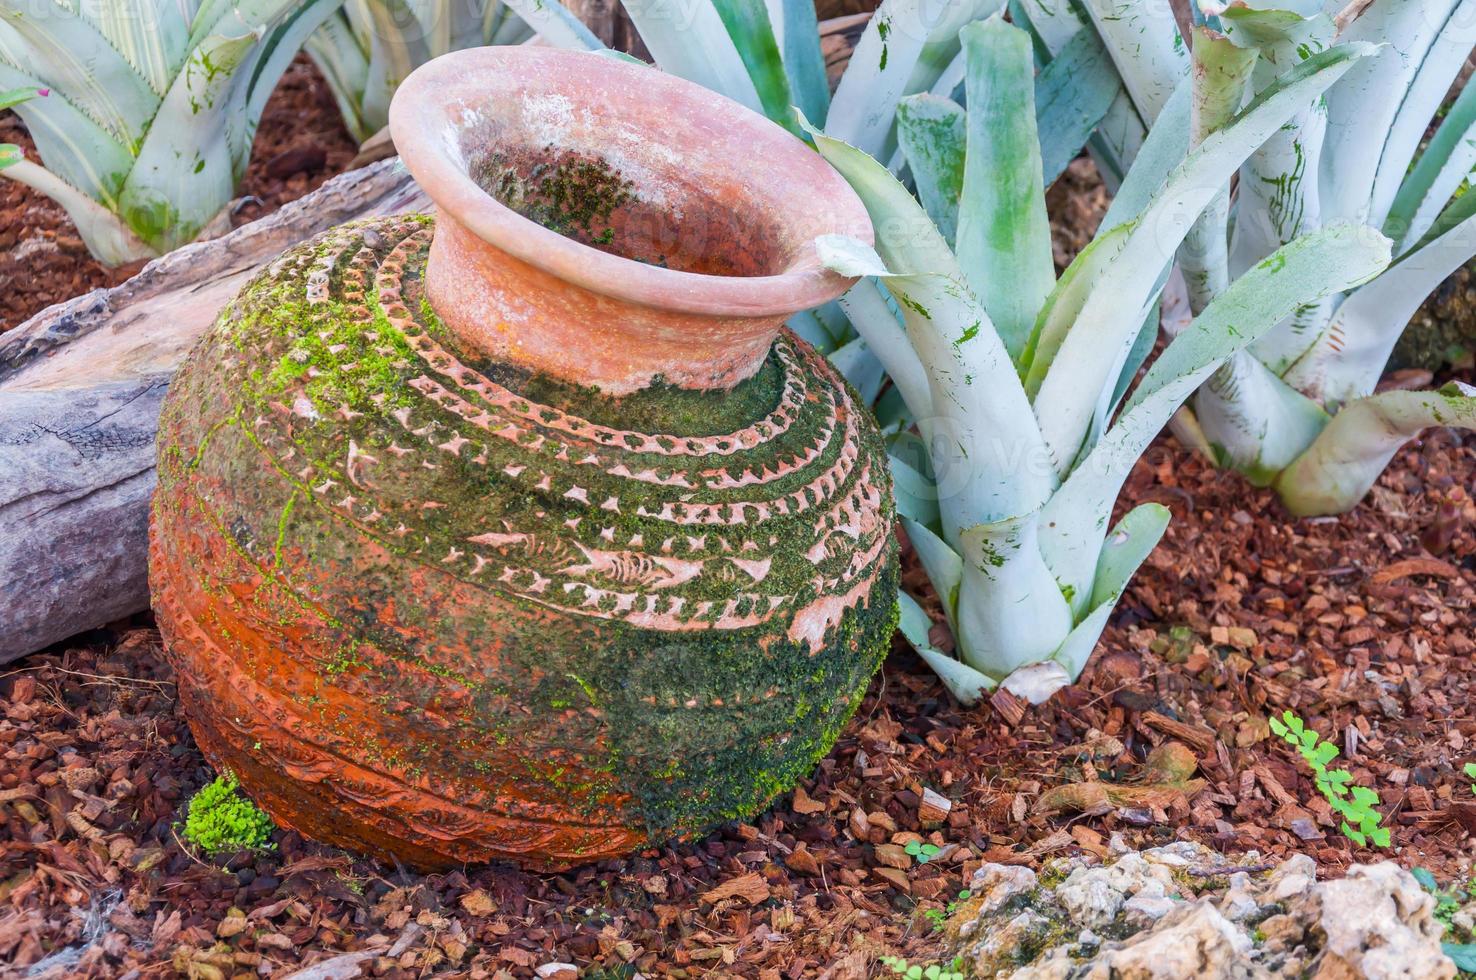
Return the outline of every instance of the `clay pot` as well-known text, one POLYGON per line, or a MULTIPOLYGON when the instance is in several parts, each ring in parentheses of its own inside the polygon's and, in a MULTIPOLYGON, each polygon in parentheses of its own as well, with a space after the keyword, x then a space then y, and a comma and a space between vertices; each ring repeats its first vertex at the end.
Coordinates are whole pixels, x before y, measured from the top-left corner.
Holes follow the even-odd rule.
POLYGON ((151 587, 185 711, 202 750, 283 824, 318 839, 427 868, 504 857, 538 868, 563 868, 751 815, 812 769, 858 703, 894 629, 896 569, 885 455, 870 418, 824 359, 780 326, 791 313, 838 296, 850 283, 820 269, 812 239, 833 231, 870 239, 868 216, 846 184, 800 141, 740 106, 666 74, 601 57, 526 46, 460 51, 421 68, 403 85, 390 114, 396 143, 439 214, 353 223, 288 252, 237 297, 173 383, 163 414, 151 540, 151 587))

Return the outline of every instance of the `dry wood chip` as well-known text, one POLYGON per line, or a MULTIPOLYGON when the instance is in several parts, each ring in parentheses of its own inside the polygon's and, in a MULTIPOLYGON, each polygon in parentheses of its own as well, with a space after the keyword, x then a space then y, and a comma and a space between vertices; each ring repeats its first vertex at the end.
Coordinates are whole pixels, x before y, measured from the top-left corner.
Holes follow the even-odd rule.
POLYGON ((1370 582, 1375 585, 1383 585, 1391 583, 1399 579, 1419 575, 1430 576, 1445 579, 1459 578, 1459 570, 1452 564, 1435 558, 1419 557, 1394 562, 1370 576, 1370 582))
POLYGON ((900 869, 891 867, 878 867, 871 869, 872 874, 884 880, 899 890, 909 894, 911 889, 907 874, 900 869))
POLYGON ((1213 752, 1216 736, 1214 732, 1204 728, 1187 724, 1170 718, 1156 711, 1147 711, 1142 716, 1142 720, 1146 725, 1193 745, 1202 754, 1213 752))
POLYGON ((990 699, 990 703, 1009 725, 1016 726, 1020 724, 1028 707, 1028 703, 1001 686, 994 693, 990 699))
POLYGON ((742 898, 750 904, 757 904, 769 898, 769 887, 762 874, 754 872, 730 880, 702 894, 701 901, 714 904, 728 898, 742 898))
POLYGON ((824 812, 827 808, 825 804, 811 799, 802 786, 795 788, 791 807, 795 812, 806 815, 810 815, 824 812))
POLYGON ((478 889, 460 896, 459 905, 473 916, 487 916, 497 911, 498 905, 485 890, 478 889))
POLYGON ((820 866, 813 853, 802 845, 784 858, 784 864, 790 869, 807 876, 816 876, 820 874, 820 866))

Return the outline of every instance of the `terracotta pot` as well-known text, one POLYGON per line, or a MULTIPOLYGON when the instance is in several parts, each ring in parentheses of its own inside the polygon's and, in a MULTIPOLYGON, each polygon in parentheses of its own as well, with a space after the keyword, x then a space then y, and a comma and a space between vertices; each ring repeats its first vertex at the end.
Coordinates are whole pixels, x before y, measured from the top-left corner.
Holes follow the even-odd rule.
POLYGON ((807 772, 832 744, 882 657, 894 626, 896 568, 885 457, 869 416, 823 359, 780 326, 791 313, 837 296, 849 283, 820 269, 812 239, 834 231, 870 238, 864 207, 814 152, 763 118, 687 82, 612 59, 540 48, 506 47, 457 52, 421 68, 402 87, 391 112, 396 143, 439 214, 350 224, 287 253, 241 293, 175 380, 163 413, 151 547, 151 587, 187 717, 203 750, 284 824, 321 840, 427 867, 498 858, 558 869, 751 815, 807 772))

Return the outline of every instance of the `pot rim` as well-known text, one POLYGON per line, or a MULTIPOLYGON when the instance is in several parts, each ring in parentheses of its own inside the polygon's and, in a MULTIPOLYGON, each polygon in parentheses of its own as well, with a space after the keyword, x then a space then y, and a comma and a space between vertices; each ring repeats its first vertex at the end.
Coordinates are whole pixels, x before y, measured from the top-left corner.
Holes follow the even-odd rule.
MULTIPOLYGON (((389 111, 391 137, 404 164, 436 207, 493 247, 576 286, 620 301, 682 313, 748 317, 788 315, 836 300, 858 280, 825 269, 812 239, 797 249, 783 272, 764 276, 720 276, 659 267, 596 249, 547 228, 502 204, 470 178, 455 141, 456 125, 450 117, 454 99, 451 82, 503 72, 518 74, 532 63, 565 61, 553 70, 564 72, 596 70, 609 75, 601 84, 611 92, 665 90, 679 100, 700 108, 703 102, 730 115, 739 113, 743 123, 785 134, 793 144, 781 151, 818 157, 808 145, 764 116, 699 85, 655 69, 591 52, 559 49, 529 44, 463 49, 438 57, 414 70, 397 89, 389 111)), ((826 166, 831 212, 839 217, 832 232, 875 241, 870 218, 863 203, 840 174, 826 166)))

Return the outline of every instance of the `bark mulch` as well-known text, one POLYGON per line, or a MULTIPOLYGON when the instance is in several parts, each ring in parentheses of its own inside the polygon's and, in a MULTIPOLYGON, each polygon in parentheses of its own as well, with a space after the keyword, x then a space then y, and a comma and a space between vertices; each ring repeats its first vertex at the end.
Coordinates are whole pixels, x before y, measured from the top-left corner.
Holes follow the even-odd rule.
MULTIPOLYGON (((305 194, 346 168, 358 149, 344 127, 326 83, 305 55, 299 55, 282 77, 268 101, 253 144, 253 153, 231 223, 237 227, 305 194)), ((0 294, 6 298, 0 309, 0 333, 20 324, 44 308, 96 288, 118 285, 142 268, 143 261, 109 270, 91 257, 65 211, 48 198, 15 181, 0 177, 0 294)), ((32 141, 18 117, 11 111, 0 112, 0 141, 21 145, 32 160, 37 159, 32 141)))
POLYGON ((62 645, 0 673, 0 961, 27 968, 51 956, 49 976, 285 975, 326 959, 336 968, 305 976, 529 976, 543 963, 574 963, 589 976, 864 977, 879 953, 926 959, 936 948, 930 911, 943 911, 982 860, 1036 865, 1056 855, 1102 851, 1113 832, 1142 847, 1188 836, 1229 852, 1311 853, 1326 872, 1380 856, 1343 840, 1301 763, 1268 734, 1266 715, 1292 708, 1340 747, 1358 781, 1381 792, 1398 860, 1451 879, 1468 875, 1476 800, 1459 767, 1476 756, 1476 720, 1468 708, 1476 675, 1470 613, 1476 581, 1476 441, 1440 432, 1402 453, 1364 506, 1347 518, 1291 522, 1271 497, 1163 441, 1134 471, 1124 504, 1158 499, 1175 511, 1168 536, 1131 587, 1083 681, 1038 710, 1005 698, 968 710, 957 705, 910 652, 896 649, 836 748, 804 786, 750 823, 726 827, 706 838, 556 875, 527 874, 502 865, 420 876, 277 833, 275 852, 214 866, 183 849, 176 828, 187 798, 211 777, 175 707, 173 682, 153 629, 134 623, 95 643, 62 645), (1193 778, 1166 785, 1144 781, 1148 753, 1174 742, 1156 755, 1197 765, 1193 778), (906 852, 917 839, 940 848, 924 865, 906 852), (1043 802, 1081 801, 1087 812, 1043 811, 1043 802))

